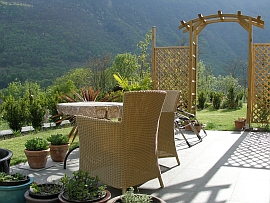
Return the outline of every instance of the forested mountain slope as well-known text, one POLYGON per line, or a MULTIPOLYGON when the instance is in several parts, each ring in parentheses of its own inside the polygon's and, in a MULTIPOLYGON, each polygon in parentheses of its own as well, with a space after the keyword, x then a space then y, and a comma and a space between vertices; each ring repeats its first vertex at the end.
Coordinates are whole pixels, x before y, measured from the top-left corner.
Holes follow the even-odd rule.
MULTIPOLYGON (((268 0, 253 1, 249 0, 218 0, 214 1, 206 0, 202 1, 192 0, 188 1, 183 0, 58 0, 0 0, 0 70, 1 74, 0 81, 0 88, 6 87, 8 83, 18 78, 22 81, 26 80, 37 81, 43 86, 50 85, 52 80, 62 75, 71 68, 83 66, 84 62, 91 56, 103 55, 107 53, 115 54, 127 52, 136 53, 137 49, 136 45, 139 41, 144 39, 146 33, 150 32, 152 25, 157 27, 157 46, 179 45, 181 39, 188 38, 188 34, 183 34, 182 30, 177 30, 181 20, 188 21, 197 17, 199 13, 206 15, 215 14, 219 9, 226 13, 235 13, 239 10, 245 15, 256 17, 260 14, 265 22, 265 29, 254 28, 254 43, 270 42, 270 18, 268 13, 270 4, 268 0)), ((237 23, 220 23, 207 26, 201 33, 199 46, 203 49, 199 58, 213 67, 216 74, 222 73, 222 65, 236 57, 247 58, 247 39, 248 33, 237 23)))

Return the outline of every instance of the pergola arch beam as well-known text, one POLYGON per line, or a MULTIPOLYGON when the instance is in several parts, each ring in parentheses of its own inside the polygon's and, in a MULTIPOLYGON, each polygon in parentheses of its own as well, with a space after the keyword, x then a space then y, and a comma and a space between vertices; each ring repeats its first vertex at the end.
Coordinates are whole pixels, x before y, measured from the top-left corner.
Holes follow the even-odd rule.
MULTIPOLYGON (((201 15, 203 14, 198 14, 198 18, 192 20, 186 23, 183 19, 181 22, 181 26, 180 24, 179 29, 185 28, 184 33, 189 31, 190 28, 192 28, 192 32, 196 29, 203 30, 199 27, 201 26, 205 27, 206 25, 221 22, 238 22, 244 29, 248 30, 250 21, 250 16, 242 15, 240 10, 237 14, 224 14, 223 15, 221 11, 218 11, 218 14, 214 14, 206 16, 201 15), (191 24, 192 21, 192 26, 191 24)), ((251 17, 251 24, 254 26, 261 27, 259 28, 264 28, 264 22, 265 21, 261 20, 261 16, 256 17, 258 18, 251 17)))

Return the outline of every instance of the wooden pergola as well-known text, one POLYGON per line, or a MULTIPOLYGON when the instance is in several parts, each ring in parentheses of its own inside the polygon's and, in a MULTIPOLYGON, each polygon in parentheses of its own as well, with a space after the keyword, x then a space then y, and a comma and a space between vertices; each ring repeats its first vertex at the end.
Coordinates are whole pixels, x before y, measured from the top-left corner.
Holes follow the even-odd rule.
MULTIPOLYGON (((254 78, 252 78, 254 74, 253 51, 253 26, 256 26, 260 28, 264 28, 264 22, 259 15, 257 18, 255 18, 250 16, 242 15, 241 11, 238 11, 237 14, 223 14, 222 11, 218 11, 218 13, 213 15, 203 16, 202 14, 198 14, 198 18, 186 22, 182 19, 179 29, 184 29, 184 33, 189 31, 189 46, 181 47, 167 47, 168 50, 164 51, 164 48, 156 47, 155 44, 155 28, 152 29, 152 34, 153 74, 154 88, 158 89, 162 87, 164 90, 164 86, 162 86, 160 81, 162 72, 167 71, 168 65, 160 65, 162 63, 159 59, 160 55, 164 58, 167 56, 173 56, 184 55, 188 52, 188 62, 185 64, 174 60, 174 65, 181 66, 181 71, 173 71, 172 75, 177 73, 182 75, 179 77, 183 77, 183 73, 184 66, 188 69, 186 73, 188 84, 188 92, 185 93, 187 98, 183 98, 184 101, 186 101, 187 110, 191 112, 196 113, 196 106, 197 84, 197 73, 198 51, 198 36, 205 27, 210 24, 224 22, 236 22, 240 24, 248 33, 248 93, 247 114, 246 116, 247 120, 246 124, 250 125, 251 117, 252 105, 254 89, 254 78), (158 70, 161 66, 162 71, 158 70)), ((168 59, 163 59, 166 60, 166 64, 168 64, 168 59)), ((174 67, 171 69, 175 69, 179 67, 174 67)), ((177 87, 173 87, 173 89, 177 89, 177 87)), ((170 90, 171 88, 172 84, 170 84, 170 90)))

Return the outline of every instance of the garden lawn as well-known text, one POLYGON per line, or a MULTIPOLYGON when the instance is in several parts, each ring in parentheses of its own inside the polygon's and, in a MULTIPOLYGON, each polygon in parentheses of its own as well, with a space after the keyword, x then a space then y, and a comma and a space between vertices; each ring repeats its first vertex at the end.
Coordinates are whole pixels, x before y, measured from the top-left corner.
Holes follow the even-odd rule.
POLYGON ((247 117, 246 116, 247 105, 243 103, 243 107, 238 109, 220 109, 218 110, 211 108, 200 110, 198 110, 196 116, 200 123, 206 124, 206 130, 224 130, 226 131, 231 130, 235 130, 234 120, 236 120, 239 118, 247 117))

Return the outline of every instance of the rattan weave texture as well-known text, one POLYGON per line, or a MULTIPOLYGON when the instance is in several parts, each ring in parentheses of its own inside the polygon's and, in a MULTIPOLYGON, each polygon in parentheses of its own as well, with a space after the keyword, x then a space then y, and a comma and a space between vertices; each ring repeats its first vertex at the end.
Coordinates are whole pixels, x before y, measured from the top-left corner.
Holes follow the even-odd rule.
POLYGON ((158 164, 157 145, 157 130, 161 109, 166 95, 166 91, 160 91, 151 90, 145 91, 126 92, 124 95, 123 110, 123 116, 121 121, 116 122, 103 119, 99 119, 82 116, 77 116, 77 122, 80 140, 80 169, 100 178, 101 182, 110 186, 124 190, 129 187, 141 184, 155 178, 159 178, 161 188, 163 185, 160 169, 158 164))
POLYGON ((174 122, 177 103, 179 100, 180 95, 180 91, 176 90, 164 90, 167 92, 164 103, 162 109, 159 125, 158 136, 158 154, 159 158, 171 157, 175 157, 177 161, 178 165, 180 165, 180 163, 176 149, 175 143, 174 130, 174 122))

